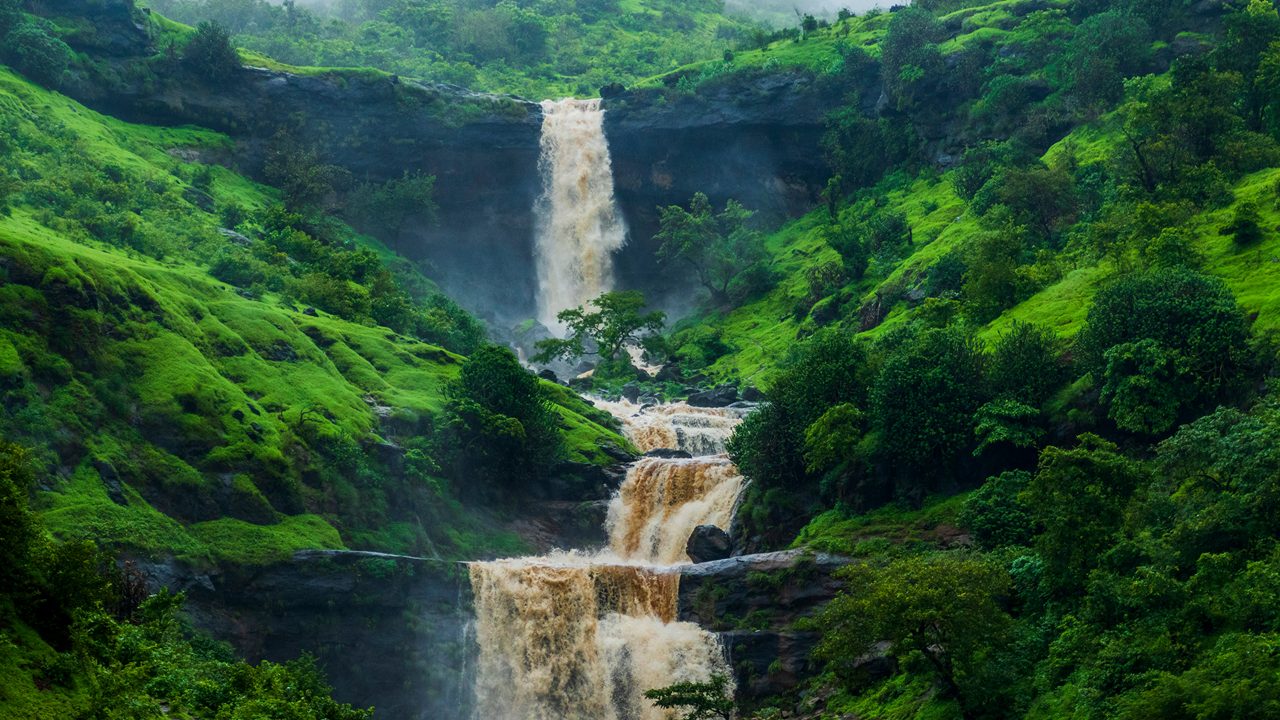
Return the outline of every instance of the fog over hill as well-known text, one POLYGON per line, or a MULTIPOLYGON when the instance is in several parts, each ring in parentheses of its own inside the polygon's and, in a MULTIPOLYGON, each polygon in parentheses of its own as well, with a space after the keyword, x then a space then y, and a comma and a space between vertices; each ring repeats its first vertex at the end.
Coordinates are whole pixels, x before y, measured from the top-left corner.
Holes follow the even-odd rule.
POLYGON ((877 7, 887 9, 892 6, 909 4, 909 0, 726 0, 726 9, 731 12, 739 13, 777 25, 796 25, 796 14, 811 14, 821 17, 833 17, 842 9, 847 9, 855 13, 860 14, 877 7))

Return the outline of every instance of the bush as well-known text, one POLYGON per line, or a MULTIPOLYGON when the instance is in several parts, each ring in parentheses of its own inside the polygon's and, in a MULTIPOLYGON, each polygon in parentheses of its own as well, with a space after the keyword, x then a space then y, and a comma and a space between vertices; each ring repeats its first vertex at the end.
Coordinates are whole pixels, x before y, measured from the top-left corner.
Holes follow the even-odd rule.
MULTIPOLYGON (((1189 396, 1188 410, 1215 404, 1239 388, 1250 359, 1248 353, 1249 328, 1245 317, 1231 292, 1221 280, 1181 268, 1126 276, 1098 293, 1077 343, 1083 369, 1101 383, 1106 381, 1109 366, 1119 360, 1115 354, 1108 358, 1109 351, 1118 345, 1150 340, 1166 351, 1176 352, 1184 360, 1189 396)), ((1118 367, 1113 367, 1112 376, 1117 379, 1118 367)))
POLYGON ((1034 536, 1035 528, 1033 516, 1022 495, 1031 482, 1032 475, 1025 471, 1011 471, 991 478, 966 501, 957 522, 962 526, 971 531, 974 539, 981 548, 991 550, 1008 546, 1029 546, 1034 536))
POLYGON ((556 416, 539 380, 522 367, 517 359, 508 349, 486 344, 474 353, 451 388, 446 413, 446 423, 450 437, 446 447, 453 478, 474 495, 489 500, 503 498, 511 501, 536 491, 524 481, 545 479, 564 454, 564 443, 557 427, 556 416))
POLYGON ((1244 202, 1237 206, 1231 222, 1226 226, 1222 228, 1222 234, 1232 236, 1237 246, 1244 247, 1253 245, 1261 241, 1264 235, 1261 225, 1261 216, 1257 205, 1250 202, 1244 202))
POLYGON ((60 85, 73 57, 71 49, 61 40, 51 36, 46 30, 39 25, 31 22, 24 22, 17 25, 4 39, 4 59, 25 75, 40 84, 56 88, 60 85))
POLYGON ((230 35, 224 27, 212 21, 204 21, 198 25, 195 33, 184 48, 182 54, 182 61, 191 71, 207 81, 216 84, 226 83, 241 66, 240 58, 230 39, 230 35))

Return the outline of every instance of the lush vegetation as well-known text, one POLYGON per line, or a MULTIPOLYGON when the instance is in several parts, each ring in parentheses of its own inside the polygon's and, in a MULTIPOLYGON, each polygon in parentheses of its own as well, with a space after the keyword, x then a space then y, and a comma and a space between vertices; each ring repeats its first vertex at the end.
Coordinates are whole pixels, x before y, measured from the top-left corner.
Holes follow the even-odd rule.
POLYGON ((406 76, 529 97, 596 96, 604 86, 632 83, 701 59, 716 57, 764 33, 751 22, 726 16, 718 0, 538 0, 534 2, 467 0, 363 0, 305 7, 300 3, 277 4, 262 0, 153 0, 149 5, 168 16, 187 23, 214 22, 230 31, 239 46, 297 66, 372 67, 406 76))
MULTIPOLYGON (((378 185, 347 183, 286 137, 276 142, 268 172, 282 189, 261 186, 209 160, 230 146, 228 138, 208 131, 137 126, 115 121, 0 69, 0 147, 4 148, 0 328, 0 432, 31 447, 40 480, 36 503, 55 536, 195 561, 270 562, 302 549, 347 547, 466 556, 512 550, 519 541, 498 528, 486 503, 461 504, 462 488, 477 488, 463 466, 452 463, 432 429, 449 424, 450 389, 486 335, 481 324, 436 290, 417 268, 330 214, 341 210, 359 227, 400 222, 404 212, 430 210, 431 179, 413 176, 378 185)), ((529 493, 552 481, 543 449, 560 446, 556 476, 565 482, 587 464, 611 462, 600 445, 625 446, 604 417, 573 396, 546 390, 552 416, 541 426, 562 444, 537 443, 528 463, 509 455, 516 479, 529 467, 529 493)), ((227 41, 206 27, 205 48, 187 56, 216 64, 227 41)))
MULTIPOLYGON (((735 433, 729 451, 752 483, 740 512, 741 541, 754 550, 794 545, 859 557, 844 574, 847 590, 804 627, 820 632, 825 674, 801 695, 757 712, 776 718, 782 708, 823 717, 966 718, 1271 717, 1275 609, 1259 585, 1273 571, 1274 530, 1264 520, 1279 472, 1266 440, 1280 429, 1272 392, 1280 302, 1270 265, 1277 248, 1278 131, 1268 118, 1280 18, 1273 3, 1257 0, 1211 15, 1182 2, 949 2, 838 20, 771 49, 770 65, 806 67, 818 74, 881 72, 884 91, 879 117, 869 118, 856 97, 829 118, 825 147, 833 178, 823 208, 780 229, 760 242, 776 281, 730 303, 710 292, 703 311, 679 325, 666 344, 683 373, 763 388, 767 402, 735 433), (922 133, 946 127, 945 143, 922 133)), ((731 65, 683 69, 689 92, 756 69, 752 56, 740 53, 731 65)), ((663 211, 669 226, 691 238, 688 210, 663 211)))
POLYGON ((149 595, 137 570, 130 563, 118 568, 113 557, 86 540, 59 542, 50 540, 38 516, 28 506, 28 496, 35 479, 33 458, 21 447, 0 440, 0 664, 5 682, 0 687, 0 716, 38 720, 75 717, 98 718, 213 717, 235 719, 274 717, 311 718, 318 720, 365 720, 371 713, 334 702, 318 668, 308 657, 284 664, 264 662, 254 667, 235 660, 230 648, 191 631, 179 616, 183 597, 165 592, 149 595))

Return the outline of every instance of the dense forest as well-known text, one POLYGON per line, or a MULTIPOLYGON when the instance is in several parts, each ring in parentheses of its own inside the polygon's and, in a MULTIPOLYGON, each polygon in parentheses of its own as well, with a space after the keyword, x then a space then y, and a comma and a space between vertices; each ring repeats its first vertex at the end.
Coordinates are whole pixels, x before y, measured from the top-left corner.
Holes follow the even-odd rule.
MULTIPOLYGON (((570 505, 580 518, 618 493, 618 470, 650 449, 611 404, 731 406, 743 415, 723 448, 745 482, 727 538, 736 557, 790 550, 794 565, 747 575, 752 612, 726 612, 735 591, 709 584, 679 612, 721 633, 738 693, 720 675, 644 691, 687 718, 1280 718, 1280 367, 1280 9, 1270 0, 919 0, 908 7, 743 8, 713 0, 344 0, 314 5, 245 0, 0 1, 0 618, 0 717, 360 718, 369 712, 330 699, 334 659, 244 663, 230 643, 184 615, 182 597, 137 568, 170 561, 214 575, 287 563, 301 551, 372 552, 447 562, 528 556, 569 523, 541 515, 570 505), (619 198, 647 181, 671 195, 633 215, 628 250, 654 279, 559 308, 559 332, 450 297, 432 245, 412 250, 415 227, 446 227, 474 167, 452 174, 408 164, 379 173, 350 160, 370 147, 321 137, 344 118, 215 116, 257 79, 322 83, 330 95, 386 87, 396 112, 427 112, 436 149, 456 132, 524 123, 521 97, 603 97, 605 115, 684 130, 703 112, 711 134, 669 148, 643 179, 618 173, 619 198), (753 207, 745 176, 685 192, 676 161, 739 123, 803 148, 790 166, 823 168, 802 208, 753 207), (795 88, 793 114, 820 113, 812 144, 758 107, 775 87, 795 88), (808 639, 810 652, 755 664, 750 632, 808 639), (797 597, 830 591, 799 612, 797 597)), ((791 168, 773 186, 779 195, 807 182, 791 168)))

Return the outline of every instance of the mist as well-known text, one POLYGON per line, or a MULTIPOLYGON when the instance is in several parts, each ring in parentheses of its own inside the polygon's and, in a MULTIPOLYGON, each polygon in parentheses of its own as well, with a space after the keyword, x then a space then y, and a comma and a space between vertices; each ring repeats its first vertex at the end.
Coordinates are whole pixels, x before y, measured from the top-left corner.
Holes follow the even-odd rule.
POLYGON ((810 14, 823 18, 832 18, 842 9, 847 9, 855 13, 860 14, 877 7, 887 9, 892 6, 909 4, 909 0, 726 0, 726 9, 731 12, 738 13, 779 26, 797 25, 796 12, 810 14))

